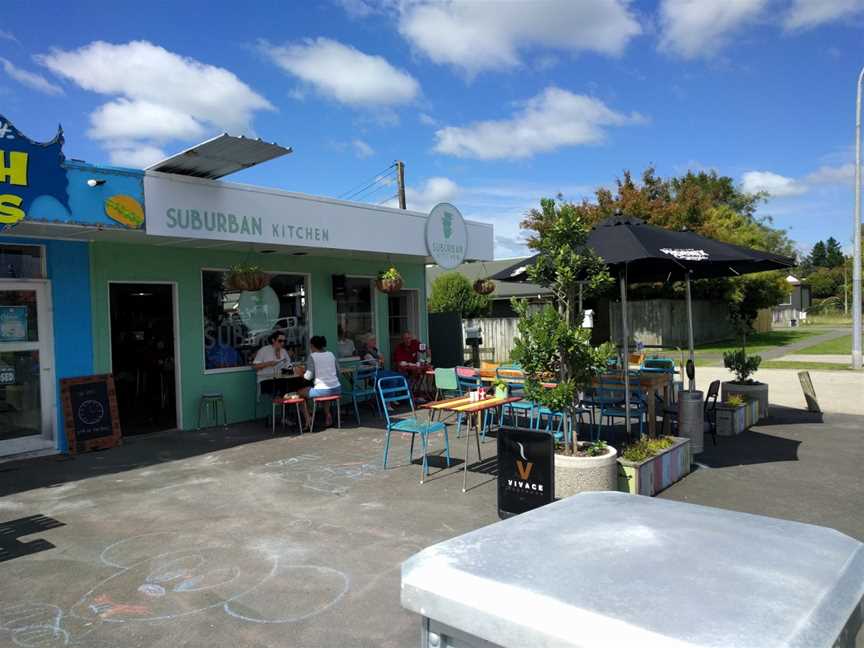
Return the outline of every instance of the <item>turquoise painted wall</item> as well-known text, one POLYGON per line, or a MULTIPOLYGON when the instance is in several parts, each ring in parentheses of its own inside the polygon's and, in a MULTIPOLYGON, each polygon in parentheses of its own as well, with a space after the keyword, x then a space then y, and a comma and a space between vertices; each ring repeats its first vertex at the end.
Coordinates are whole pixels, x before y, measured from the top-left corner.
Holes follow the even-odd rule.
MULTIPOLYGON (((253 372, 249 370, 216 374, 204 374, 201 268, 223 268, 250 260, 248 253, 95 242, 91 248, 91 278, 94 373, 111 371, 110 361, 109 312, 108 287, 110 281, 176 282, 178 294, 182 416, 184 429, 195 427, 199 397, 203 391, 222 391, 225 396, 229 422, 252 419, 256 387, 253 372)), ((270 255, 256 255, 254 261, 270 272, 309 273, 312 334, 324 334, 333 348, 336 338, 336 305, 332 297, 331 274, 373 275, 389 264, 387 260, 372 261, 333 257, 270 255)), ((406 289, 417 289, 420 325, 419 338, 427 341, 425 266, 421 263, 394 263, 403 276, 406 289)), ((383 353, 390 357, 387 329, 387 296, 375 290, 379 341, 383 353)), ((263 415, 266 408, 262 405, 254 415, 263 415)))

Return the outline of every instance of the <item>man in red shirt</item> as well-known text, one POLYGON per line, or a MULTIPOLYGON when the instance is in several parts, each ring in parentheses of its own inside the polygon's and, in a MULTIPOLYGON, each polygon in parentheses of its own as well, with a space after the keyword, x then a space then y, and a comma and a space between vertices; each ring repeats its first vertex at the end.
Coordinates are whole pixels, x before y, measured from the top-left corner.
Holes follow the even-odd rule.
POLYGON ((415 339, 410 331, 405 331, 402 335, 401 342, 396 347, 393 354, 394 368, 398 370, 403 363, 416 363, 419 349, 419 342, 415 339))

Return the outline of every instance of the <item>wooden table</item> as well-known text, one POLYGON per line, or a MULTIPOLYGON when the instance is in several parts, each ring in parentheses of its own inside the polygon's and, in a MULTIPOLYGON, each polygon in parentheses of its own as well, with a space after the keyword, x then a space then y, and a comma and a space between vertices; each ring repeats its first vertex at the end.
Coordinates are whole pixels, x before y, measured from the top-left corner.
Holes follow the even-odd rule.
POLYGON ((497 398, 493 397, 472 403, 467 395, 439 401, 435 401, 421 405, 421 408, 430 410, 430 416, 436 410, 467 414, 466 453, 463 471, 463 482, 462 493, 467 492, 468 457, 470 449, 470 443, 472 414, 477 414, 477 422, 475 426, 475 434, 477 449, 478 461, 482 461, 479 436, 482 425, 480 420, 484 411, 521 400, 521 397, 497 398))
MULTIPOLYGON (((630 387, 638 389, 645 395, 648 423, 648 434, 653 437, 656 432, 656 396, 660 395, 668 403, 668 392, 671 385, 671 373, 646 372, 629 376, 630 387)), ((614 382, 618 385, 624 382, 623 374, 614 373, 598 376, 592 381, 594 386, 598 386, 606 382, 614 382)))

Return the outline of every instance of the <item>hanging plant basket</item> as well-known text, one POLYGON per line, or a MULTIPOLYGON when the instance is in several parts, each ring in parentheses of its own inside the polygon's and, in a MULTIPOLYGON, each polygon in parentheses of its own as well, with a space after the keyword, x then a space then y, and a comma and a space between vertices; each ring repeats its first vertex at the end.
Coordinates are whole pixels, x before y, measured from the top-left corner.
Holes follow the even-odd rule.
POLYGON ((245 291, 258 291, 269 285, 270 277, 260 269, 260 267, 248 264, 238 264, 230 267, 225 280, 225 287, 230 290, 245 291))
POLYGON ((376 280, 376 286, 381 292, 388 293, 393 293, 402 289, 403 283, 403 279, 401 275, 395 267, 391 267, 386 271, 379 274, 376 280))
POLYGON ((489 279, 479 279, 474 282, 473 287, 474 291, 479 294, 484 295, 488 295, 495 291, 495 285, 493 280, 489 279))

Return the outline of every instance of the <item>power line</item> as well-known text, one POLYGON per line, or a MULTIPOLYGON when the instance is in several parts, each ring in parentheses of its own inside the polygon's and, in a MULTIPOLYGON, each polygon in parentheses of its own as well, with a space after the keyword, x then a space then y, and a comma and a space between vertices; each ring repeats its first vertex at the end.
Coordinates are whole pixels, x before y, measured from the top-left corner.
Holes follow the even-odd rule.
POLYGON ((341 199, 350 194, 354 194, 361 190, 366 186, 373 184, 386 175, 389 175, 389 172, 397 166, 395 162, 373 176, 354 186, 350 189, 342 193, 337 197, 341 199))
POLYGON ((366 199, 372 195, 382 190, 390 187, 394 184, 395 180, 392 176, 385 176, 380 178, 375 182, 371 183, 365 187, 346 198, 348 200, 358 201, 366 199))
POLYGON ((397 193, 384 199, 377 203, 379 205, 384 204, 384 203, 398 198, 400 194, 398 193, 397 193))

